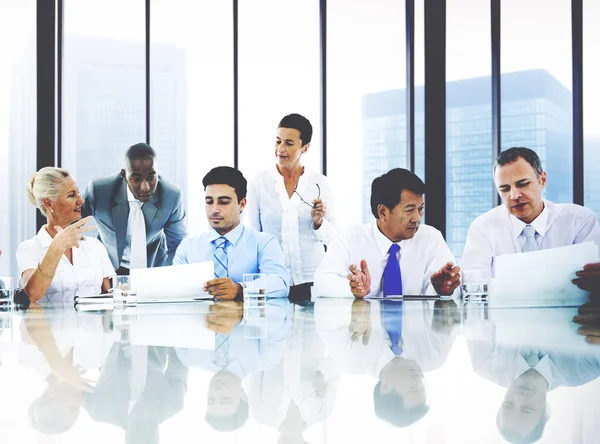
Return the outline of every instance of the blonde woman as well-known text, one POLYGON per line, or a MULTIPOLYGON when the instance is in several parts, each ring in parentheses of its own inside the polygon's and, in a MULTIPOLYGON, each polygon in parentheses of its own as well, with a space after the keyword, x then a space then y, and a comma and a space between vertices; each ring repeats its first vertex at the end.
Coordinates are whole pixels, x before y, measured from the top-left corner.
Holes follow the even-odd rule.
POLYGON ((73 300, 75 295, 89 295, 107 291, 111 285, 108 277, 115 274, 106 249, 99 240, 83 235, 96 227, 83 227, 92 217, 80 218, 83 201, 76 183, 66 170, 52 167, 44 167, 33 175, 27 187, 29 199, 46 218, 47 222, 32 239, 22 242, 17 249, 17 260, 22 284, 31 302, 46 301, 60 302, 73 300))

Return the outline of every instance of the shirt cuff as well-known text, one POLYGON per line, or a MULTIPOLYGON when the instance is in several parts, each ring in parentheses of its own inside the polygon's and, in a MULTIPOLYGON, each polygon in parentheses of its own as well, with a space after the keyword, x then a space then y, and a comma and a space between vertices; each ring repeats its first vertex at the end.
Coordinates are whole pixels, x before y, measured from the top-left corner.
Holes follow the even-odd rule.
POLYGON ((333 237, 333 227, 331 223, 324 217, 321 225, 318 230, 313 229, 313 231, 318 240, 325 244, 329 244, 333 237))

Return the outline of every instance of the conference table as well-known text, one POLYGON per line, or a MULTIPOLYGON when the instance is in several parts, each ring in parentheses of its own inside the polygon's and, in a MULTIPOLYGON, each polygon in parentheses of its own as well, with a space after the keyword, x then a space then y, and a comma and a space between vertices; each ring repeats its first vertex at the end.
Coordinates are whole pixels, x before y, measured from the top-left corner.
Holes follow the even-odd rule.
POLYGON ((71 303, 5 307, 0 313, 0 440, 7 443, 322 443, 496 443, 507 442, 600 443, 600 347, 587 343, 572 320, 579 307, 530 307, 494 308, 484 300, 361 300, 321 297, 292 303, 280 298, 245 306, 243 301, 145 304, 134 306, 75 306, 71 303))

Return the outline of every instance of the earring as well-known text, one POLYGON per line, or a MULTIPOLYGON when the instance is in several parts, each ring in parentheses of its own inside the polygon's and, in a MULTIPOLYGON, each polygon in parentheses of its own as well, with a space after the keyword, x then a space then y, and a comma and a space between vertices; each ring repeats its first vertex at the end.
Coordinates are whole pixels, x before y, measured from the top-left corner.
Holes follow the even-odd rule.
POLYGON ((51 211, 50 209, 51 213, 55 212, 51 209, 51 211))

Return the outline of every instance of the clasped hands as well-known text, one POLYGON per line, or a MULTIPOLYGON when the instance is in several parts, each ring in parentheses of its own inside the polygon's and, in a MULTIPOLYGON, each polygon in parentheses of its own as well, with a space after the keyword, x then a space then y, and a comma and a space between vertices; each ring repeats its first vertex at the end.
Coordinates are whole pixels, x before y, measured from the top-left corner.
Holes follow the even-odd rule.
MULTIPOLYGON (((460 267, 456 266, 453 262, 448 262, 438 271, 430 276, 430 280, 438 295, 451 295, 460 284, 460 267)), ((352 294, 358 298, 363 298, 369 294, 371 285, 371 276, 365 259, 360 261, 360 267, 354 264, 348 268, 349 272, 347 276, 352 294)))

